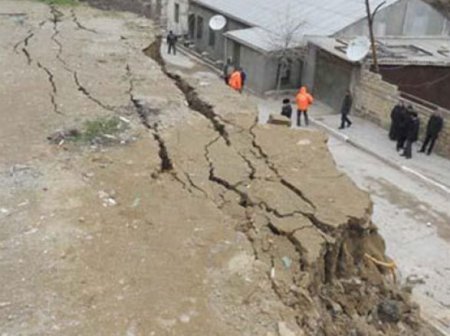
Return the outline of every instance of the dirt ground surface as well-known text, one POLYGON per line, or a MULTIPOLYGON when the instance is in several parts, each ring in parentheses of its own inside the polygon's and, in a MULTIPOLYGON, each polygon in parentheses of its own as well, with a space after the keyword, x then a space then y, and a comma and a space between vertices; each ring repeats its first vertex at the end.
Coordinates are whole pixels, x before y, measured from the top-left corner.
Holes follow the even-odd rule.
POLYGON ((230 91, 220 79, 204 71, 172 69, 163 64, 153 22, 131 14, 101 11, 84 6, 56 7, 37 2, 0 0, 0 139, 0 335, 237 335, 285 336, 296 335, 431 335, 420 320, 418 306, 410 302, 409 294, 393 285, 384 243, 371 221, 372 205, 368 195, 357 188, 347 176, 337 170, 327 147, 325 135, 315 130, 293 131, 281 125, 257 126, 256 107, 251 97, 230 91), (86 122, 115 117, 118 121, 114 134, 101 132, 87 142, 71 139, 69 135, 85 132, 86 122))

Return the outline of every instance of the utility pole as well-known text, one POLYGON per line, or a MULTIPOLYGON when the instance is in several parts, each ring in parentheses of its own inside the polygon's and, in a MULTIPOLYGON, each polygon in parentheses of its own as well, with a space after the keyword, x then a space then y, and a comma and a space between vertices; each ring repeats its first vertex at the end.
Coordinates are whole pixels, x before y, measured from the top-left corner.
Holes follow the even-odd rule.
POLYGON ((373 62, 374 66, 374 71, 379 74, 379 68, 377 55, 376 44, 373 28, 373 25, 375 16, 380 8, 387 2, 385 1, 384 1, 377 6, 373 13, 372 14, 370 6, 370 2, 369 0, 365 0, 369 30, 371 45, 373 62))

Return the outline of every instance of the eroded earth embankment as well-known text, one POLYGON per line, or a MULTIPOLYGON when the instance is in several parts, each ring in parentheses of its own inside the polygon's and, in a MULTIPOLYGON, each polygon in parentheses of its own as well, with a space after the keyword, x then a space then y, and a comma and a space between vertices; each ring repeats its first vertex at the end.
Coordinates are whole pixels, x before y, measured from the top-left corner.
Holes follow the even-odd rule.
POLYGON ((376 261, 389 264, 383 240, 371 222, 371 199, 335 167, 322 133, 313 130, 295 131, 278 125, 257 126, 255 102, 224 87, 221 80, 199 68, 183 71, 165 65, 160 53, 160 39, 154 36, 152 23, 129 14, 97 11, 84 6, 59 8, 33 2, 1 1, 3 9, 23 16, 2 18, 0 30, 3 55, 0 96, 5 105, 1 112, 8 122, 2 124, 0 259, 1 310, 0 323, 5 334, 90 335, 380 335, 425 335, 416 306, 409 301, 409 295, 393 285, 390 270, 376 261), (78 129, 82 134, 85 121, 117 117, 123 129, 117 134, 99 134, 86 142, 65 138, 68 129, 78 129))

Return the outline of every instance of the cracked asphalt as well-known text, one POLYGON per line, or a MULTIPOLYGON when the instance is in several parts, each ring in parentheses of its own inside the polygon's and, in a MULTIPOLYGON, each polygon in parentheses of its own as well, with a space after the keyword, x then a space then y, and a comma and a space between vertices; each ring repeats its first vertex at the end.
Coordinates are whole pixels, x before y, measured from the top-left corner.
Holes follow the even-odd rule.
POLYGON ((429 335, 410 296, 392 283, 389 272, 365 256, 389 263, 383 240, 371 220, 372 204, 368 194, 358 189, 346 175, 338 171, 327 148, 327 137, 317 130, 298 132, 279 126, 257 126, 257 107, 251 97, 240 95, 223 86, 222 80, 202 71, 186 72, 166 66, 160 54, 160 40, 151 21, 126 13, 98 11, 85 6, 57 7, 29 1, 0 0, 0 94, 1 108, 0 203, 0 323, 2 335, 276 335, 287 329, 297 335, 402 335, 429 335), (81 127, 86 120, 113 116, 121 118, 128 124, 127 140, 113 145, 62 142, 55 146, 46 140, 54 131, 81 127), (382 310, 387 304, 398 310, 394 323, 382 310))

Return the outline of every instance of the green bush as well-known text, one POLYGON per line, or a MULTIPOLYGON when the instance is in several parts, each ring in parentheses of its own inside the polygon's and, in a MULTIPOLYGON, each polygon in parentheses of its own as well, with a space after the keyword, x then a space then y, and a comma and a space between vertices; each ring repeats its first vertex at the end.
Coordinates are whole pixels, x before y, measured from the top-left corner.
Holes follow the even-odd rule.
MULTIPOLYGON (((128 125, 123 122, 117 117, 111 117, 107 118, 103 117, 92 120, 85 121, 81 130, 76 129, 72 129, 64 132, 64 138, 70 141, 82 143, 101 143, 105 144, 110 143, 117 141, 116 135, 122 132, 126 129, 128 125)), ((56 138, 55 142, 58 143, 61 139, 56 138)))

